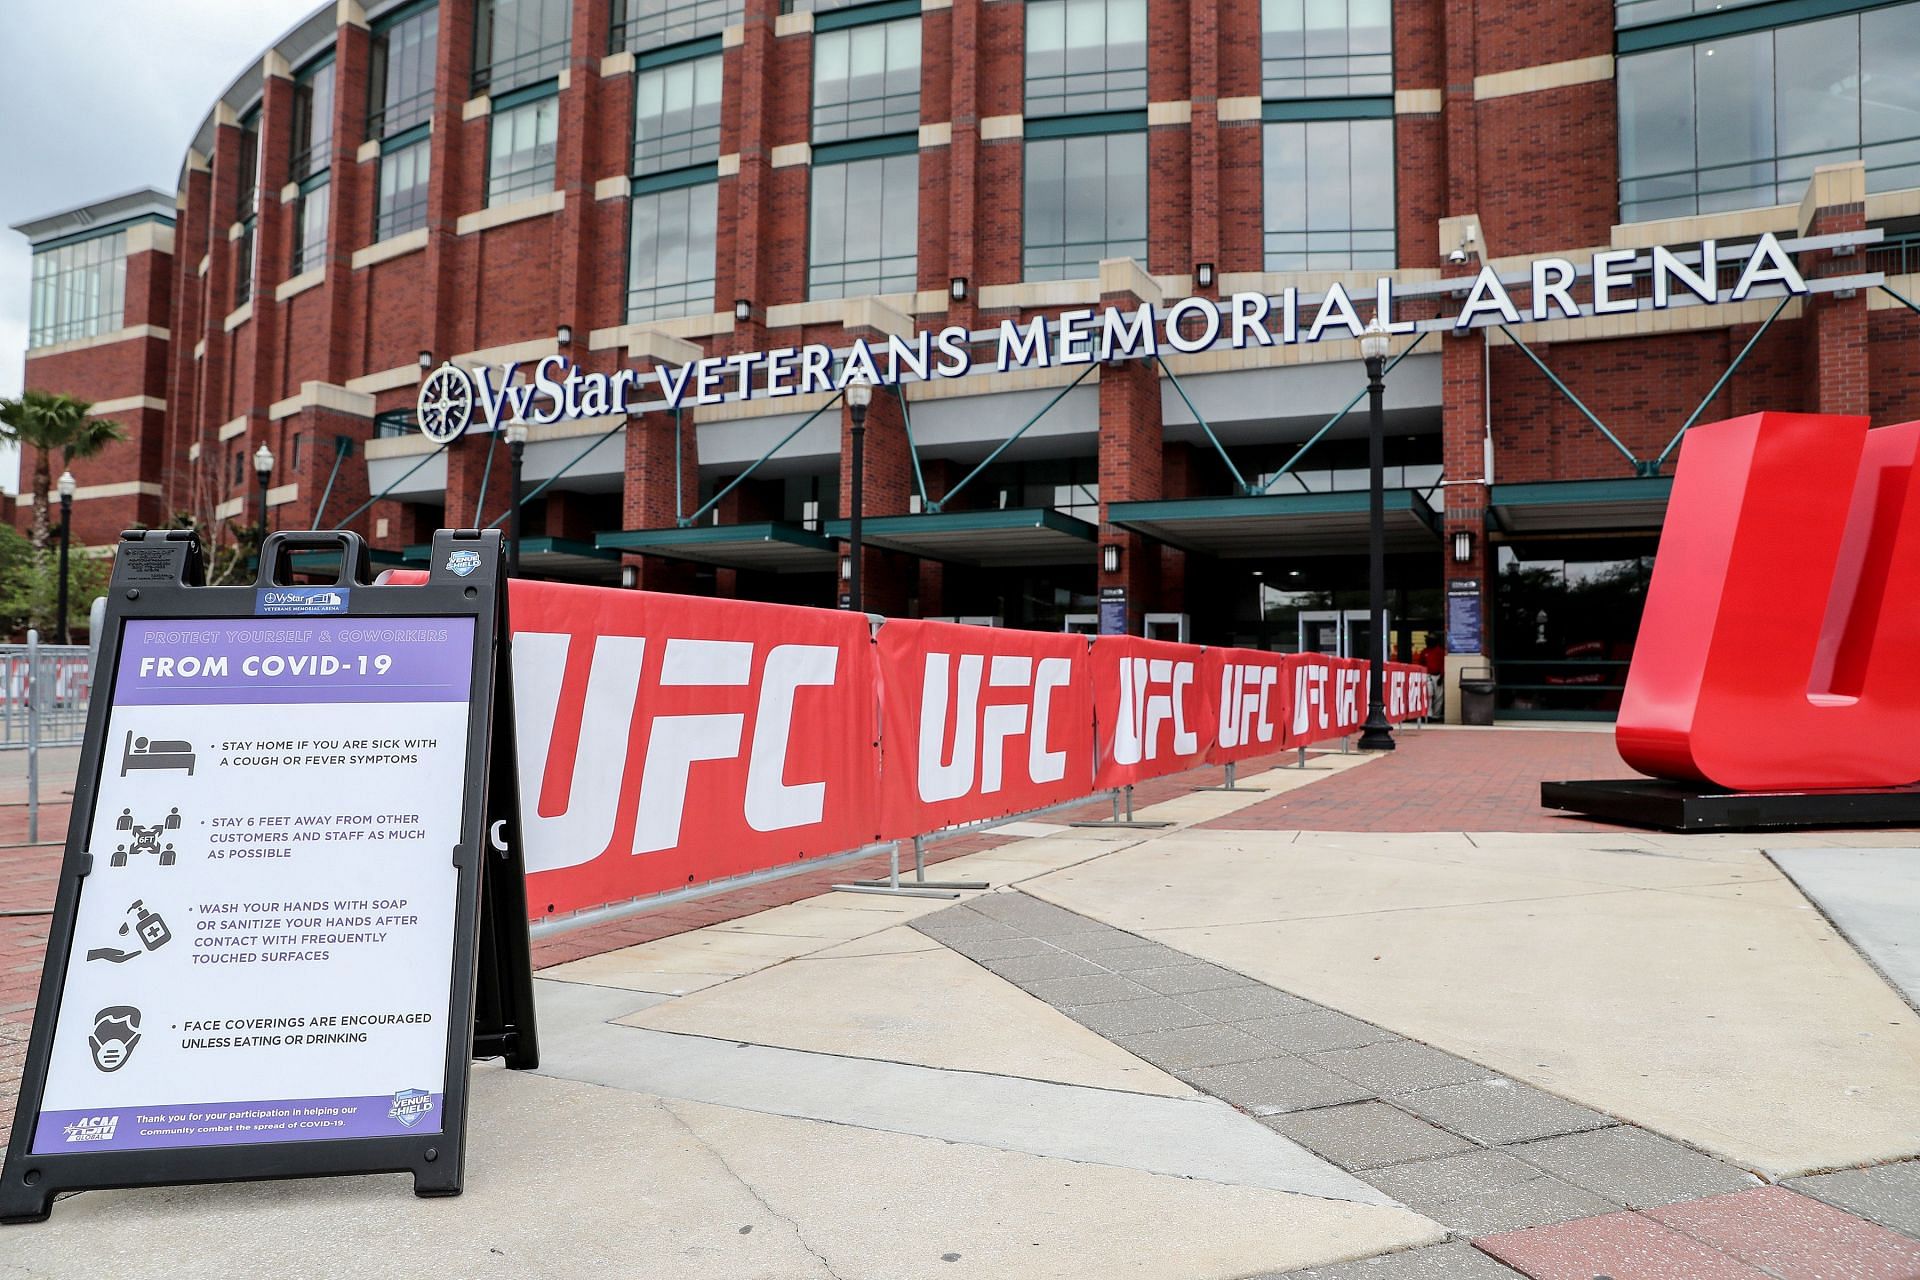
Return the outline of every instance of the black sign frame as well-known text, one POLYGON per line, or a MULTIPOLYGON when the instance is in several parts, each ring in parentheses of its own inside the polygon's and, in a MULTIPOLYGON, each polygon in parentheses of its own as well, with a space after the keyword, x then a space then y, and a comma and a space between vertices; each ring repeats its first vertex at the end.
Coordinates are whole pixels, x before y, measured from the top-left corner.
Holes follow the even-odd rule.
POLYGON ((366 544, 352 532, 293 532, 268 535, 261 550, 257 581, 231 586, 206 586, 199 542, 191 530, 133 531, 122 534, 96 659, 107 678, 97 682, 88 717, 31 1038, 4 1168, 0 1170, 0 1223, 46 1220, 57 1193, 79 1190, 373 1173, 411 1172, 417 1196, 458 1195, 464 1178, 471 1059, 501 1056, 510 1069, 530 1069, 538 1065, 518 802, 505 562, 499 531, 441 530, 434 535, 428 571, 376 584, 366 544), (437 1133, 121 1151, 33 1153, 33 1134, 42 1108, 55 1028, 71 959, 81 890, 92 868, 89 847, 125 622, 138 619, 254 620, 258 590, 286 584, 297 551, 338 553, 334 585, 350 589, 344 617, 470 617, 474 639, 459 840, 450 855, 457 869, 442 1129, 437 1133))

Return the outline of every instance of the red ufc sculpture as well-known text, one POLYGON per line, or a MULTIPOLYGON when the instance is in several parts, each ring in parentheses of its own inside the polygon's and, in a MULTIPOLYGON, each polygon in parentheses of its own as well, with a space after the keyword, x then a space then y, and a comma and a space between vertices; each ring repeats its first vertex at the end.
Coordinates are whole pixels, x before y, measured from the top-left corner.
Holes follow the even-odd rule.
POLYGON ((1920 657, 1912 638, 1920 613, 1919 421, 1868 431, 1867 418, 1762 412, 1692 429, 1684 442, 1616 730, 1620 755, 1643 773, 1745 791, 1889 787, 1920 781, 1920 657))

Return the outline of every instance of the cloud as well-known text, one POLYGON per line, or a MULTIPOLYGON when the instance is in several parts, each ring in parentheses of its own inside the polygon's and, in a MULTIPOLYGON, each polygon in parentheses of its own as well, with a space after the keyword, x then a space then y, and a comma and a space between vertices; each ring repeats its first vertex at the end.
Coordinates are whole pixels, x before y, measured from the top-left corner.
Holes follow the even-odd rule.
MULTIPOLYGON (((273 41, 321 5, 309 0, 90 0, 81 5, 8 0, 0 46, 0 174, 0 227, 143 186, 173 192, 188 143, 216 99, 273 41)), ((30 257, 24 236, 0 228, 0 396, 17 395, 21 387, 28 320, 30 257)), ((0 459, 0 484, 12 474, 11 460, 0 459)))

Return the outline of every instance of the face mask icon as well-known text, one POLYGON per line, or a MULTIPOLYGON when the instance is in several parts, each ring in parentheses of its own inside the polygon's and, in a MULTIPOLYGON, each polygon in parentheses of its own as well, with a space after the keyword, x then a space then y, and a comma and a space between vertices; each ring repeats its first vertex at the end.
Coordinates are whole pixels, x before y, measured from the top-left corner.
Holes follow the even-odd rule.
POLYGON ((113 1006, 98 1011, 88 1042, 96 1068, 104 1072, 116 1071, 127 1062, 140 1039, 141 1010, 131 1006, 113 1006))

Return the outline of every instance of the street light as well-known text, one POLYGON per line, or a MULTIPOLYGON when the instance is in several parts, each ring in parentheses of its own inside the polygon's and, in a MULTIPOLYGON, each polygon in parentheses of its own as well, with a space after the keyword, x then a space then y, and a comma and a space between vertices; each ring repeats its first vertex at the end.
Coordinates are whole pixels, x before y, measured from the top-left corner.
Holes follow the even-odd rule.
POLYGON ((508 572, 510 577, 520 577, 521 509, 520 501, 524 452, 529 426, 523 421, 516 419, 506 423, 502 429, 504 438, 509 446, 510 468, 510 495, 508 549, 508 572))
POLYGON ((274 454, 264 442, 253 456, 253 465, 258 481, 260 493, 260 520, 262 543, 269 530, 268 493, 269 481, 275 461, 274 454))
POLYGON ((1361 750, 1391 751, 1396 747, 1384 710, 1384 654, 1387 640, 1385 623, 1384 450, 1383 398, 1384 363, 1389 350, 1389 335, 1379 315, 1374 316, 1360 342, 1368 379, 1369 415, 1369 711, 1358 745, 1361 750))
POLYGON ((872 393, 872 384, 863 372, 856 372, 845 389, 846 401, 851 410, 851 449, 852 493, 851 497, 849 603, 854 612, 863 612, 862 579, 862 534, 864 467, 864 440, 865 420, 872 393))
POLYGON ((77 487, 75 479, 69 470, 63 470, 57 482, 61 512, 56 641, 63 645, 70 643, 68 615, 69 609, 69 557, 72 503, 77 487))

